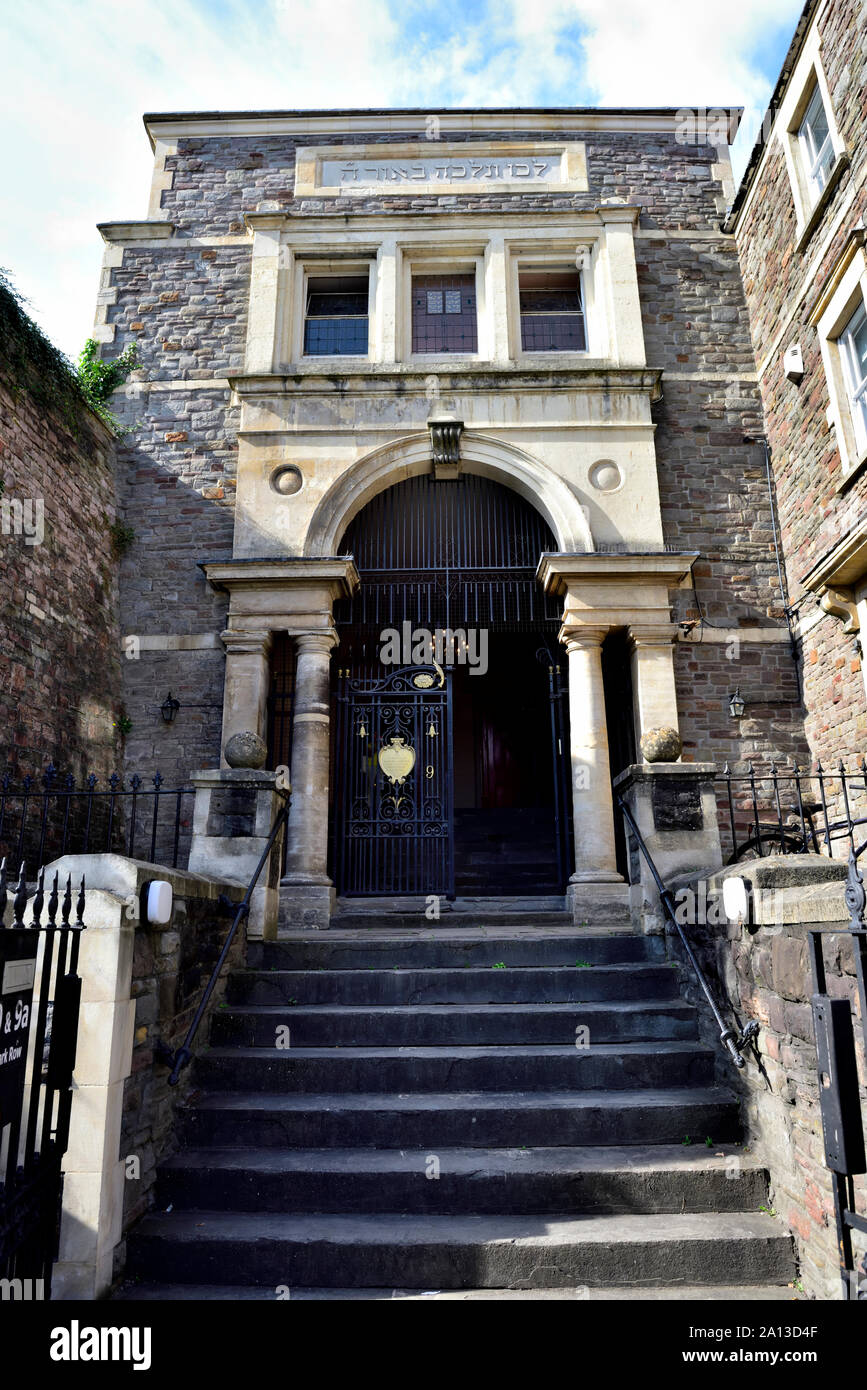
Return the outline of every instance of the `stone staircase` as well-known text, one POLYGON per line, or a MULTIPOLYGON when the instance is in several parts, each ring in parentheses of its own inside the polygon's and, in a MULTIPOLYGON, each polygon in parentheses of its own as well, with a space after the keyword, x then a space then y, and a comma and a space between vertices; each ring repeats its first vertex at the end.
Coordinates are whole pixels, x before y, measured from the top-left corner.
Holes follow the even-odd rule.
POLYGON ((180 1149, 159 1168, 157 1207, 130 1233, 125 1298, 289 1298, 493 1297, 792 1298, 793 1249, 783 1224, 767 1214, 767 1174, 747 1155, 739 1156, 737 1102, 714 1082, 713 1055, 699 1043, 695 1011, 678 997, 676 972, 663 960, 660 940, 605 928, 574 929, 564 914, 547 913, 544 927, 514 912, 485 926, 343 927, 248 947, 248 967, 230 976, 227 1004, 214 1015, 209 1047, 201 1049, 179 1131, 180 1149), (576 1029, 589 1029, 589 1048, 576 1047, 576 1029))

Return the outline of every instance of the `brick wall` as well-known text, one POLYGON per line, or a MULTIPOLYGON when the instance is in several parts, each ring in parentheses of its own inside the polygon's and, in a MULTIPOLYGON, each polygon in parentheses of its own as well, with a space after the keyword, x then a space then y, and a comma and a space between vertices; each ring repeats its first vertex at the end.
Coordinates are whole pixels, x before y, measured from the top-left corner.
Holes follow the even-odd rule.
POLYGON ((105 775, 120 763, 121 745, 115 722, 121 712, 120 643, 117 615, 117 562, 113 554, 111 529, 117 518, 113 437, 61 374, 53 379, 46 352, 40 361, 27 357, 31 340, 12 296, 0 285, 2 324, 0 335, 0 478, 3 482, 2 503, 30 502, 44 506, 44 540, 33 545, 11 525, 10 534, 0 534, 0 767, 10 765, 16 774, 39 773, 49 760, 77 776, 91 769, 105 775))
MULTIPOLYGON (((761 1067, 749 1053, 745 1071, 736 1072, 719 1045, 719 1033, 676 938, 667 937, 670 953, 680 966, 684 993, 700 1007, 703 1039, 717 1051, 719 1083, 739 1091, 747 1147, 770 1167, 772 1209, 794 1234, 804 1291, 815 1298, 837 1300, 840 1296, 831 1174, 825 1166, 815 1042, 810 1001, 812 989, 808 934, 814 927, 829 932, 825 949, 828 994, 851 1002, 858 1060, 862 1115, 867 1099, 863 1028, 859 1013, 853 951, 842 923, 848 918, 843 900, 842 869, 801 867, 779 860, 737 866, 763 898, 759 926, 720 922, 689 924, 685 929, 727 1019, 734 1017, 743 1025, 754 1018, 761 1026, 758 1043, 761 1067)), ((856 1179, 856 1207, 867 1213, 867 1186, 861 1176, 856 1179)), ((707 901, 720 891, 721 876, 706 882, 707 901)), ((856 1250, 864 1250, 864 1238, 856 1236, 856 1250)))
MULTIPOLYGON (((806 245, 797 251, 794 201, 783 151, 776 137, 769 143, 757 174, 754 196, 741 216, 736 231, 773 465, 788 579, 792 602, 805 598, 802 580, 811 567, 863 516, 867 505, 867 478, 862 474, 842 496, 838 490, 841 464, 834 431, 826 418, 830 402, 817 332, 807 320, 849 233, 867 211, 867 155, 863 136, 867 102, 867 56, 863 9, 857 0, 835 0, 820 10, 821 56, 836 121, 851 161, 806 245), (800 385, 784 378, 782 357, 787 345, 800 343, 806 371, 800 385)), ((867 705, 857 652, 834 619, 828 618, 804 635, 803 651, 807 733, 812 755, 827 760, 862 755, 867 727, 867 705)), ((815 601, 808 594, 800 610, 802 617, 812 616, 815 601)))

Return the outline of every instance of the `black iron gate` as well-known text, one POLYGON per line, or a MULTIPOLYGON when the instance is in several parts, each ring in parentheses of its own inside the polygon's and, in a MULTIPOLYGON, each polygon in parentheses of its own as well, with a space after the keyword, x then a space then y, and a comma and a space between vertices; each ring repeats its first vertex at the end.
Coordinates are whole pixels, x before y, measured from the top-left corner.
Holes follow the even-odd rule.
POLYGON ((83 877, 76 902, 76 921, 70 923, 73 907, 71 879, 61 897, 56 874, 46 904, 43 871, 34 900, 31 925, 23 925, 27 888, 23 868, 14 892, 12 925, 3 928, 7 899, 5 859, 0 866, 0 1278, 13 1281, 12 1296, 24 1299, 50 1298, 51 1270, 58 1251, 63 1178, 62 1161, 68 1142, 81 987, 77 970, 85 891, 83 877), (47 922, 42 925, 42 914, 47 908, 47 922))
POLYGON ((572 803, 572 791, 570 771, 568 708, 568 683, 565 673, 550 654, 550 648, 544 646, 537 654, 537 659, 548 661, 548 667, 554 807, 554 827, 556 851, 558 891, 563 891, 574 867, 572 803))
POLYGON ((335 874, 341 895, 440 895, 454 898, 452 726, 451 684, 449 674, 438 667, 420 665, 396 669, 381 679, 339 673, 337 695, 335 874))

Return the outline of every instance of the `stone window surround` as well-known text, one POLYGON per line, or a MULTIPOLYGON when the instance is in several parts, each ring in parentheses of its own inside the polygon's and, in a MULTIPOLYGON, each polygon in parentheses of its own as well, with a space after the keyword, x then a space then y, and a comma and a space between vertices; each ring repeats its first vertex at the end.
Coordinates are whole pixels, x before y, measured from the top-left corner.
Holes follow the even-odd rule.
POLYGON ((423 226, 424 218, 402 219, 360 215, 338 233, 331 219, 304 218, 304 228, 293 218, 271 213, 248 214, 247 224, 254 238, 246 367, 247 375, 279 373, 291 364, 298 374, 321 372, 331 364, 379 364, 454 365, 456 360, 547 369, 566 366, 644 366, 646 362, 633 237, 639 209, 622 203, 564 217, 524 216, 516 226, 514 216, 449 216, 448 226, 423 226), (582 265, 588 344, 586 352, 524 353, 520 350, 518 271, 519 265, 577 263, 582 265), (369 358, 303 358, 304 275, 316 271, 371 268, 369 358), (445 269, 476 270, 480 351, 470 358, 411 354, 411 278, 413 273, 445 269))
POLYGON ((777 121, 777 133, 785 157, 796 215, 796 249, 802 252, 819 221, 849 161, 845 146, 836 123, 831 97, 821 60, 822 39, 815 27, 800 54, 781 104, 777 121), (820 91, 835 158, 823 190, 815 200, 811 194, 799 134, 800 128, 815 87, 820 91))
MULTIPOLYGON (((867 628, 867 520, 862 520, 817 562, 802 580, 805 590, 818 596, 821 610, 842 621, 844 633, 854 636, 861 643, 867 628)), ((867 695, 867 662, 861 661, 861 673, 867 695)))
POLYGON ((867 450, 858 447, 850 404, 848 385, 838 339, 861 301, 867 304, 867 234, 862 227, 850 236, 808 321, 817 329, 830 400, 828 416, 834 427, 841 460, 841 472, 837 482, 838 492, 848 485, 867 462, 867 450))

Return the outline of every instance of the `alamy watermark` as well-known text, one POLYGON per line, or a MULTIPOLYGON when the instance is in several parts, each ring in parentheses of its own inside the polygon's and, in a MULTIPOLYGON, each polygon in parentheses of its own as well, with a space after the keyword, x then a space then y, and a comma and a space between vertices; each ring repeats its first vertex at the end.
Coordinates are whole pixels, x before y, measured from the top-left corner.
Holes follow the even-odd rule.
POLYGON ((467 665, 471 675, 484 675, 488 669, 488 630, 483 628, 456 629, 440 628, 433 631, 425 628, 415 628, 410 621, 404 621, 399 628, 387 628, 380 632, 380 661, 385 665, 435 665, 442 666, 467 665))
POLYGON ((35 546, 43 543, 45 531, 44 521, 45 513, 44 498, 18 498, 5 496, 0 499, 0 533, 4 536, 22 536, 26 545, 35 546))

